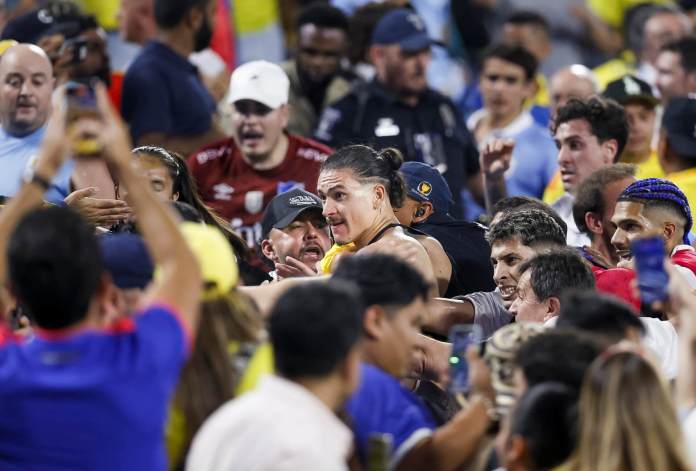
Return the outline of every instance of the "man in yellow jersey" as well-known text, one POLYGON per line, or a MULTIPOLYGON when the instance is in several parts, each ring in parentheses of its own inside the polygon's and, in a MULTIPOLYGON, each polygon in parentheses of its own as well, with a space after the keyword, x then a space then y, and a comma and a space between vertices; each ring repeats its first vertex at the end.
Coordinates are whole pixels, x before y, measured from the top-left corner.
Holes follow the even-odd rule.
MULTIPOLYGON (((693 94, 686 97, 674 98, 667 106, 663 115, 658 152, 662 166, 666 174, 666 178, 678 186, 685 194, 688 200, 696 202, 696 98, 693 94)), ((694 213, 692 208, 692 218, 694 213)))
POLYGON ((629 123, 629 133, 628 140, 619 160, 620 162, 633 164, 637 166, 636 178, 640 179, 651 178, 664 178, 664 173, 658 159, 656 149, 652 147, 653 133, 655 128, 656 110, 659 100, 653 93, 648 83, 632 75, 627 75, 609 84, 603 94, 604 97, 615 101, 623 107, 629 123))

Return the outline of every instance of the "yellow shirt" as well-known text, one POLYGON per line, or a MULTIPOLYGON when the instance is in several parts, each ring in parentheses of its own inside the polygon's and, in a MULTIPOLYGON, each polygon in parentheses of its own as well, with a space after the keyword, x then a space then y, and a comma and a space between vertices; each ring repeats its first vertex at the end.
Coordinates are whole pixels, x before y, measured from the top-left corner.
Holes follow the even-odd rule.
POLYGON ((84 12, 86 13, 95 15, 98 23, 107 30, 116 30, 118 27, 117 15, 120 7, 120 0, 80 0, 79 2, 84 12))
POLYGON ((600 91, 603 91, 610 82, 617 80, 626 75, 635 74, 636 72, 636 61, 633 53, 629 51, 625 51, 620 54, 618 58, 612 59, 600 65, 592 70, 598 82, 600 91))
POLYGON ((547 185, 542 198, 543 202, 550 205, 560 198, 565 192, 562 181, 560 170, 558 170, 554 175, 547 185))
MULTIPOLYGON (((273 354, 270 343, 264 342, 255 350, 247 365, 242 377, 235 388, 233 397, 237 397, 242 394, 255 388, 263 376, 273 373, 274 369, 273 354)), ((165 438, 170 470, 175 468, 184 451, 186 436, 186 421, 183 413, 178 407, 170 407, 169 415, 165 432, 165 438)), ((239 346, 237 343, 230 345, 230 353, 233 354, 239 346)))
POLYGON ((696 212, 694 211, 696 202, 696 167, 677 172, 671 173, 666 176, 666 179, 678 186, 684 193, 688 199, 692 214, 692 218, 696 218, 696 212))
POLYGON ((631 162, 631 160, 623 158, 619 161, 623 163, 628 163, 636 165, 637 169, 636 176, 637 179, 655 178, 665 178, 665 174, 660 164, 656 150, 652 150, 648 160, 642 163, 631 162))
POLYGON ((347 251, 354 252, 356 248, 354 243, 349 243, 344 245, 334 244, 327 253, 326 251, 324 258, 320 262, 319 266, 322 274, 331 274, 333 270, 332 264, 337 256, 342 253, 347 251))
POLYGON ((675 3, 670 0, 588 0, 589 9, 599 18, 612 27, 618 30, 623 30, 623 25, 626 12, 633 7, 644 3, 667 4, 675 3))

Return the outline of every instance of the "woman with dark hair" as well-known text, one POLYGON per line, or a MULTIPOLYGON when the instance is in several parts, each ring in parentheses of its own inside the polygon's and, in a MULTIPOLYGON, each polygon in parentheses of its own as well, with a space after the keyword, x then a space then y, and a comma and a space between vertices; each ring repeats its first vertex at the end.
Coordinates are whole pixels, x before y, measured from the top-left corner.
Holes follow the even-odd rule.
POLYGON ((321 263, 322 272, 330 272, 337 253, 348 251, 355 252, 363 250, 371 251, 384 250, 398 255, 410 262, 432 283, 435 279, 431 261, 422 245, 413 237, 406 232, 394 214, 394 209, 402 206, 405 196, 405 184, 399 172, 403 159, 398 150, 388 148, 378 152, 369 147, 361 145, 352 145, 340 149, 330 156, 321 167, 317 188, 324 205, 323 213, 326 218, 335 241, 339 247, 332 249, 321 263))
MULTIPOLYGON (((163 201, 179 201, 187 204, 194 208, 201 216, 204 222, 217 228, 222 231, 230 242, 239 257, 244 258, 249 252, 248 246, 242 238, 234 232, 228 223, 216 214, 199 197, 195 183, 187 166, 184 159, 179 155, 156 146, 142 146, 133 149, 132 154, 137 160, 138 165, 149 180, 152 189, 163 201)), ((125 193, 117 187, 117 194, 119 198, 125 198, 125 193)))

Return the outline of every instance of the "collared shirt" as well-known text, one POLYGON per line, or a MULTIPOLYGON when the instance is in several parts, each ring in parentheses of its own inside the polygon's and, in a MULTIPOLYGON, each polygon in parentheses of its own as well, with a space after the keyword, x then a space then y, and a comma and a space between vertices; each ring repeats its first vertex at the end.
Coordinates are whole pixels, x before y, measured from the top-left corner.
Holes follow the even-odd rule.
POLYGON ((124 119, 128 122, 133 142, 137 143, 142 136, 151 133, 161 133, 174 136, 192 136, 207 132, 212 127, 212 116, 216 109, 216 103, 199 77, 198 70, 191 62, 162 43, 152 41, 145 46, 128 70, 124 78, 122 96, 122 112, 124 119))
POLYGON ((132 318, 121 319, 107 331, 84 330, 66 333, 36 329, 36 336, 24 342, 9 341, 0 333, 0 470, 122 470, 165 471, 166 467, 163 432, 168 401, 176 385, 191 345, 191 337, 176 311, 164 305, 154 305, 132 318))
POLYGON ((208 418, 194 438, 185 469, 192 471, 260 471, 307 470, 340 471, 347 470, 347 460, 352 444, 352 436, 349 430, 325 404, 301 385, 273 375, 263 378, 257 389, 227 403, 208 418))
MULTIPOLYGON (((346 97, 325 109, 320 118, 314 137, 334 148, 357 143, 363 143, 379 149, 393 146, 402 152, 406 161, 421 161, 432 165, 442 172, 453 194, 460 195, 468 177, 477 174, 480 170, 477 149, 471 136, 451 100, 429 88, 420 96, 417 106, 410 106, 400 101, 396 95, 376 81, 356 86, 346 97)), ((455 197, 454 217, 460 217, 462 212, 461 198, 455 197)))
MULTIPOLYGON (((13 197, 20 189, 23 177, 27 171, 35 165, 43 138, 47 127, 43 126, 31 134, 23 137, 16 137, 9 134, 4 130, 0 128, 0 169, 0 196, 13 197)), ((55 204, 62 203, 64 199, 70 192, 70 179, 73 167, 72 161, 68 161, 63 166, 52 182, 51 186, 44 196, 45 200, 55 204)))
POLYGON ((573 215, 573 210, 574 196, 569 193, 565 193, 550 206, 556 211, 567 226, 567 244, 572 247, 582 247, 591 245, 591 241, 588 236, 579 230, 575 222, 573 215))

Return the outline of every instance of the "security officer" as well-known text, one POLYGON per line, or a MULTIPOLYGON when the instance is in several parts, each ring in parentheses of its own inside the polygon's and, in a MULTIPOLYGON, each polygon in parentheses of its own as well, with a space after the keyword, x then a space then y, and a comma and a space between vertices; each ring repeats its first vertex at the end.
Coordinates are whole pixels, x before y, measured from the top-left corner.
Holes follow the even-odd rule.
POLYGON ((335 148, 352 143, 364 143, 377 148, 396 147, 404 154, 406 160, 424 162, 433 166, 443 174, 456 197, 454 214, 461 217, 461 191, 466 183, 476 199, 483 199, 478 153, 473 141, 452 102, 427 86, 426 72, 430 59, 430 48, 434 43, 427 33, 422 19, 413 11, 406 9, 396 9, 386 14, 378 23, 373 33, 370 57, 376 69, 376 79, 370 83, 357 85, 347 96, 323 111, 314 137, 335 148))
POLYGON ((452 194, 444 178, 432 166, 419 162, 405 162, 400 170, 406 184, 406 196, 403 206, 395 211, 397 217, 402 224, 407 225, 438 240, 452 263, 452 273, 448 289, 444 296, 448 298, 480 291, 494 291, 493 270, 490 261, 491 248, 485 237, 486 228, 478 224, 454 219, 450 214, 452 194))

